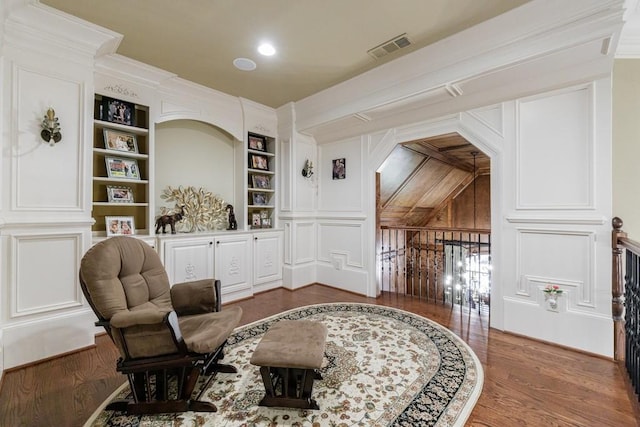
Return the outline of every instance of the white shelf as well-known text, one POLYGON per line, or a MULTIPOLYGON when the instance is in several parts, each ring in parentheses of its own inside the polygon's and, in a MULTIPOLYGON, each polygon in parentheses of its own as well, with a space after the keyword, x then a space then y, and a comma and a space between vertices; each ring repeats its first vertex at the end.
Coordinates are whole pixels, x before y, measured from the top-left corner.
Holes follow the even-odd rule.
POLYGON ((94 126, 101 128, 106 128, 119 130, 136 134, 141 135, 148 135, 149 131, 145 128, 141 128, 133 126, 124 125, 116 123, 94 119, 94 126))
POLYGON ((104 182, 112 182, 127 183, 142 184, 146 185, 150 181, 146 180, 139 180, 123 178, 98 177, 93 177, 94 182, 95 181, 104 182))
POLYGON ((248 208, 253 209, 273 209, 276 208, 272 205, 248 205, 248 208))
POLYGON ((93 202, 94 207, 95 206, 125 206, 138 207, 136 206, 144 207, 150 205, 147 203, 129 203, 109 202, 93 202))
POLYGON ((248 188, 247 190, 250 192, 260 192, 269 193, 273 193, 276 191, 272 189, 248 188))
POLYGON ((259 155, 263 155, 269 157, 275 157, 275 154, 270 152, 262 151, 258 150, 248 149, 248 153, 253 154, 259 155))
POLYGON ((255 169, 250 168, 248 169, 249 173, 259 174, 263 174, 274 175, 275 173, 275 172, 267 170, 255 169))
POLYGON ((98 148, 94 148, 93 151, 97 153, 103 154, 106 156, 123 157, 141 159, 148 159, 149 155, 145 154, 126 152, 128 151, 113 150, 98 148))

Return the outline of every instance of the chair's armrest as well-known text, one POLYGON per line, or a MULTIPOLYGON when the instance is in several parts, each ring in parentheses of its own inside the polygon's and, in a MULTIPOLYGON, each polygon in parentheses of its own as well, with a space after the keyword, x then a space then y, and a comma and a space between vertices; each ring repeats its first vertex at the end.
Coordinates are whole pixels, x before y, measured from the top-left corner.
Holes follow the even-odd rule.
POLYGON ((203 280, 174 284, 170 289, 172 304, 173 308, 179 316, 204 313, 216 311, 220 311, 220 281, 213 279, 205 279, 203 280))
POLYGON ((171 310, 149 309, 133 310, 129 310, 117 312, 110 318, 110 325, 115 328, 125 328, 137 325, 146 325, 163 323, 166 316, 171 310))

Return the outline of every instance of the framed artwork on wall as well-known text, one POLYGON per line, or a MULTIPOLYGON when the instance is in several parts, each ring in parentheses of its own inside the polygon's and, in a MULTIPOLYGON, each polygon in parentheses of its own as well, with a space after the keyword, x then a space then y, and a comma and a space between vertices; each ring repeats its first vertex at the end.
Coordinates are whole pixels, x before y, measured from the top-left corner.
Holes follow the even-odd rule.
POLYGON ((136 159, 128 159, 112 157, 105 157, 107 173, 109 178, 119 178, 137 180, 141 179, 137 161, 136 159))
POLYGON ((345 158, 342 158, 338 159, 334 159, 332 162, 333 171, 332 173, 332 177, 334 180, 339 179, 345 179, 346 177, 346 160, 345 158))
POLYGON ((103 129, 104 143, 106 149, 132 153, 138 153, 137 139, 135 134, 117 131, 110 129, 103 129))
POLYGON ((100 114, 101 120, 113 123, 123 124, 124 125, 133 126, 135 122, 135 107, 133 103, 107 97, 103 97, 100 107, 100 114))
POLYGON ((135 235, 134 216, 105 216, 106 233, 109 237, 113 236, 130 235, 135 235))

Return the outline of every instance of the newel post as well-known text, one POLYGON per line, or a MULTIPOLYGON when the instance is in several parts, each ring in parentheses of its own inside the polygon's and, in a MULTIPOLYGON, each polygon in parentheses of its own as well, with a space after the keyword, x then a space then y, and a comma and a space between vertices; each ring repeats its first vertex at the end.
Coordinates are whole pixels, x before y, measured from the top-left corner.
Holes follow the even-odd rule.
POLYGON ((612 316, 614 324, 614 359, 617 361, 624 361, 625 357, 625 324, 623 315, 624 309, 624 283, 623 262, 622 258, 624 251, 623 247, 619 243, 619 238, 623 237, 627 237, 627 233, 622 231, 623 221, 618 217, 614 217, 612 221, 612 316))

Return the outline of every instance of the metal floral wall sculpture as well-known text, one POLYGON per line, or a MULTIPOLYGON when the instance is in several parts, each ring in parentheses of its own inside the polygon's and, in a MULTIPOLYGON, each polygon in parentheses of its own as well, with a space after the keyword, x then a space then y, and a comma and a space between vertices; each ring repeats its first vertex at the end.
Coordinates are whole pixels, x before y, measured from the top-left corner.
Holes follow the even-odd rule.
POLYGON ((186 187, 180 186, 176 188, 169 186, 162 192, 160 197, 168 202, 174 202, 175 206, 171 209, 165 207, 161 209, 160 215, 164 215, 180 211, 181 207, 184 207, 184 213, 182 221, 176 224, 179 231, 186 232, 191 232, 224 229, 227 227, 227 214, 225 201, 212 193, 202 188, 197 189, 192 186, 186 187))

